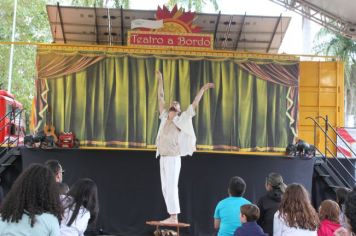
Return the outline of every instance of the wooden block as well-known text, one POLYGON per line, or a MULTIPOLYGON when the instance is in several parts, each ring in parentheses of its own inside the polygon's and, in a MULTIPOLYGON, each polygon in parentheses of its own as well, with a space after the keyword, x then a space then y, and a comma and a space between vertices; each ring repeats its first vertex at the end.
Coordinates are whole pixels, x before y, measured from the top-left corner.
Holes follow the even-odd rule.
POLYGON ((190 227, 190 224, 179 222, 177 224, 173 223, 163 223, 159 221, 147 221, 146 224, 154 226, 161 226, 172 227, 176 227, 181 228, 190 227))

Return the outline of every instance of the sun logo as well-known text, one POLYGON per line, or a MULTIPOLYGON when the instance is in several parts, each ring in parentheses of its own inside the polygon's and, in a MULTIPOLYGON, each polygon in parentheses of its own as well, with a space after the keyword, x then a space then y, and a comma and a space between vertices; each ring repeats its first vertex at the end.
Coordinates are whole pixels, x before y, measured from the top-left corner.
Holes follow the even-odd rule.
POLYGON ((159 29, 155 29, 151 31, 157 32, 161 32, 182 33, 198 33, 201 31, 201 27, 198 26, 193 24, 193 22, 195 19, 195 12, 185 12, 183 8, 178 9, 177 5, 175 5, 171 12, 167 7, 163 5, 163 7, 158 6, 156 14, 156 19, 159 20, 163 20, 163 27, 159 29))

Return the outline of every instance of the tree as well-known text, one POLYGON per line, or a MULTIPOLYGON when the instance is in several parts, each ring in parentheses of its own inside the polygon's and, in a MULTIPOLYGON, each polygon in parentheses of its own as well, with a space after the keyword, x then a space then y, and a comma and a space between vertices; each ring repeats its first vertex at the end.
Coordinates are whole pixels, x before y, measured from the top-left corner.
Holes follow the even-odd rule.
MULTIPOLYGON (((17 12, 15 41, 22 42, 50 42, 51 38, 50 33, 46 10, 45 8, 46 4, 45 0, 32 0, 30 5, 27 0, 18 0, 17 12)), ((15 45, 14 50, 14 58, 12 80, 12 89, 11 91, 24 106, 28 113, 31 108, 31 104, 34 93, 35 63, 36 47, 31 45, 15 45)), ((0 3, 0 14, 2 21, 0 25, 0 42, 11 42, 14 0, 2 0, 0 3)), ((6 89, 8 85, 8 73, 9 63, 10 45, 0 45, 0 71, 2 89, 6 89)))
MULTIPOLYGON (((27 0, 18 0, 17 13, 16 19, 15 42, 21 42, 50 43, 52 39, 46 9, 46 4, 57 4, 56 0, 32 0, 30 5, 27 0)), ((36 51, 36 47, 31 45, 15 45, 14 50, 13 70, 12 79, 12 87, 11 91, 15 96, 24 106, 28 114, 30 112, 32 100, 35 92, 34 81, 36 74, 35 63, 36 51)), ((0 3, 0 14, 2 21, 0 25, 0 42, 10 42, 12 33, 13 12, 14 0, 2 0, 0 3)), ((0 47, 0 76, 1 89, 7 89, 8 83, 10 44, 2 44, 0 47)), ((84 6, 94 6, 94 2, 97 7, 103 7, 107 0, 73 0, 71 5, 84 6)), ((114 7, 120 7, 121 5, 126 8, 129 7, 129 0, 113 0, 114 7)), ((59 1, 60 5, 65 1, 59 1)))
POLYGON ((78 6, 95 7, 93 6, 98 7, 103 8, 101 7, 106 7, 106 3, 108 7, 120 8, 121 6, 124 8, 129 8, 129 0, 72 0, 71 5, 74 6, 78 6))
POLYGON ((345 66, 345 88, 346 94, 345 105, 346 119, 353 115, 354 117, 354 121, 353 126, 355 126, 356 122, 356 83, 356 42, 353 40, 332 32, 326 29, 321 29, 317 35, 315 40, 316 44, 313 50, 318 54, 322 54, 335 56, 344 62, 345 66))
MULTIPOLYGON (((204 5, 206 5, 206 1, 202 0, 169 0, 168 2, 168 6, 172 7, 177 4, 180 4, 187 7, 188 11, 194 10, 198 12, 201 12, 204 5)), ((218 0, 209 0, 213 5, 215 10, 217 11, 219 7, 217 1, 218 0)))

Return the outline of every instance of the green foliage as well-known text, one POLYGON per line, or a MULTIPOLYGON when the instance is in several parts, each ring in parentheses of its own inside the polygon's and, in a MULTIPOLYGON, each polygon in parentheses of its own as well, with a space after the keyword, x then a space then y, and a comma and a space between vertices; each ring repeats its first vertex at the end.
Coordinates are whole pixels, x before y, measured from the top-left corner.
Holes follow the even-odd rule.
POLYGON ((316 37, 315 42, 314 51, 318 54, 329 55, 337 57, 345 63, 345 77, 346 87, 351 87, 350 81, 351 65, 355 64, 356 56, 356 43, 354 40, 350 39, 338 34, 336 34, 324 28, 319 31, 316 37))
MULTIPOLYGON (((15 41, 20 42, 50 42, 51 38, 48 20, 45 5, 46 7, 46 0, 32 0, 30 3, 25 0, 18 0, 16 22, 15 41)), ((34 93, 35 63, 36 50, 35 46, 29 45, 14 45, 14 53, 12 81, 12 87, 11 91, 24 106, 27 111, 27 114, 29 114, 34 93)), ((0 25, 0 42, 11 42, 14 0, 2 0, 0 3, 0 14, 2 21, 0 25)), ((2 85, 2 89, 7 89, 8 83, 8 77, 10 50, 10 45, 1 45, 0 48, 0 75, 2 85)))
POLYGON ((93 7, 95 6, 99 8, 105 7, 106 2, 108 2, 109 6, 108 7, 120 8, 121 6, 124 8, 129 8, 129 0, 115 0, 111 1, 103 0, 72 0, 71 5, 74 6, 80 6, 93 7))
MULTIPOLYGON (((172 7, 177 4, 187 8, 188 11, 193 10, 194 10, 197 12, 201 12, 204 5, 206 5, 206 1, 204 0, 169 0, 168 2, 168 6, 172 7)), ((217 11, 219 7, 217 1, 218 0, 209 0, 213 5, 215 10, 217 11)))
POLYGON ((344 77, 345 81, 346 101, 345 99, 346 114, 356 114, 356 103, 354 98, 356 90, 356 74, 355 70, 356 66, 356 41, 334 33, 324 28, 320 30, 315 39, 314 45, 314 50, 317 54, 328 55, 337 57, 344 62, 345 68, 345 73, 344 77))
MULTIPOLYGON (((57 4, 56 0, 31 0, 30 2, 26 0, 18 0, 16 21, 15 42, 37 42, 50 43, 52 40, 46 9, 46 4, 57 4)), ((28 114, 30 113, 32 101, 35 92, 34 83, 34 79, 36 76, 35 61, 36 63, 36 47, 31 45, 14 45, 14 52, 13 68, 12 81, 12 87, 11 91, 15 96, 24 106, 28 114)), ((14 0, 0 0, 0 16, 2 20, 0 27, 0 42, 11 42, 13 16, 14 0)), ((0 63, 0 81, 1 89, 7 89, 8 85, 9 60, 10 54, 10 44, 0 44, 0 59, 2 63, 0 63)), ((91 7, 95 5, 102 8, 107 0, 73 0, 69 5, 80 6, 87 6, 91 7)), ((113 0, 114 7, 121 7, 121 5, 125 8, 129 8, 129 0, 113 0)), ((59 5, 68 5, 68 1, 59 1, 59 5)))

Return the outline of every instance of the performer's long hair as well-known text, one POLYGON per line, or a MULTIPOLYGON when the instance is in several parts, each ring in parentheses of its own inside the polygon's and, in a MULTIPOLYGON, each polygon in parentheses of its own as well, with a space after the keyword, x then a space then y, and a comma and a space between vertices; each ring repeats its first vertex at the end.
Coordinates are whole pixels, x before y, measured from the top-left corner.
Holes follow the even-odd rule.
POLYGON ((36 221, 35 215, 39 215, 43 213, 48 213, 54 215, 60 223, 62 216, 62 209, 60 201, 58 189, 53 172, 47 167, 41 164, 33 164, 24 171, 22 173, 16 180, 1 206, 0 211, 1 217, 3 221, 12 222, 19 222, 24 214, 27 214, 30 218, 31 227, 33 227, 36 221))

